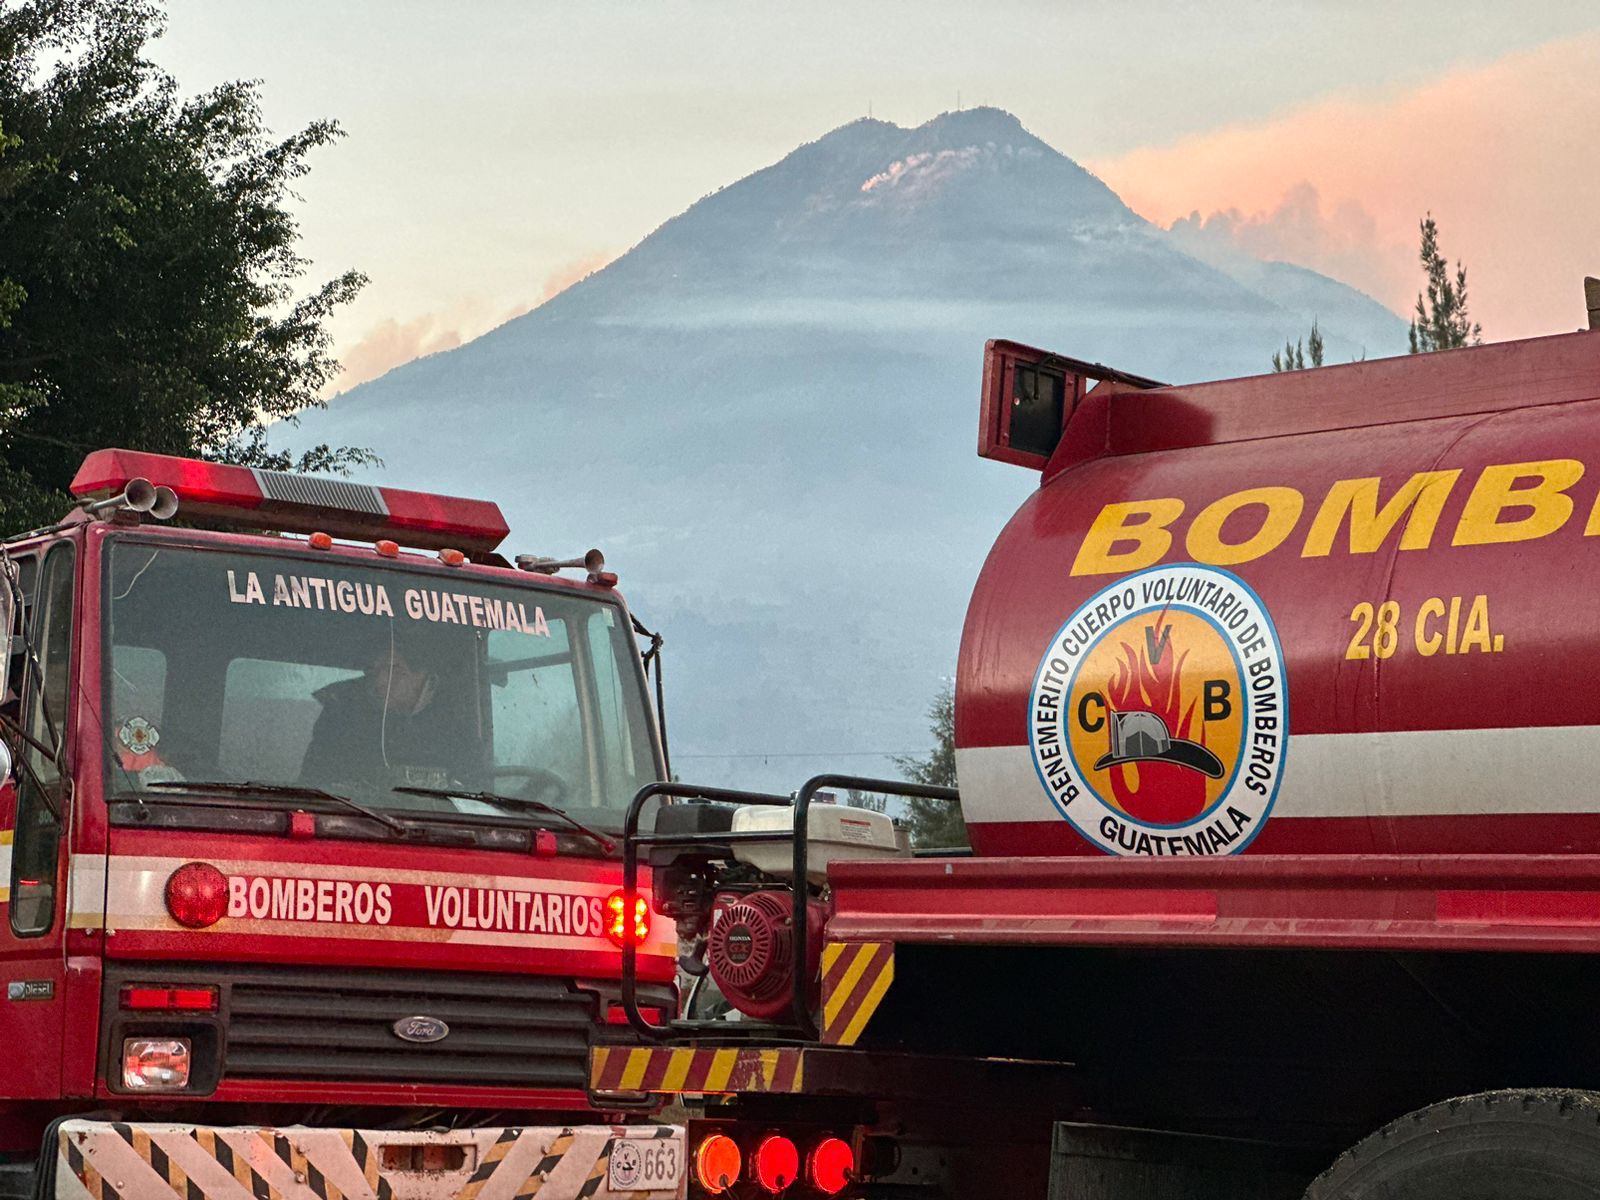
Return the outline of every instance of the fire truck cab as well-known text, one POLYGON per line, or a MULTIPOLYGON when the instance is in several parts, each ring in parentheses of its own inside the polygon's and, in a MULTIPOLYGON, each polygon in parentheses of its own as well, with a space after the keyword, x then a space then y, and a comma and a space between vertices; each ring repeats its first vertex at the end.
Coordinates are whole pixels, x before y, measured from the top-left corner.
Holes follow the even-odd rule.
POLYGON ((632 616, 597 554, 580 580, 549 559, 505 560, 495 549, 509 531, 495 504, 118 450, 91 453, 71 487, 84 503, 59 524, 3 543, 0 615, 10 617, 0 800, 0 1035, 13 1052, 0 1069, 0 1190, 14 1195, 307 1200, 680 1194, 684 1168, 680 1128, 622 1119, 651 1109, 639 1094, 596 1094, 586 1079, 590 1046, 628 1041, 618 987, 623 942, 638 955, 647 1009, 674 1010, 674 931, 623 897, 617 835, 631 796, 666 771, 632 616))

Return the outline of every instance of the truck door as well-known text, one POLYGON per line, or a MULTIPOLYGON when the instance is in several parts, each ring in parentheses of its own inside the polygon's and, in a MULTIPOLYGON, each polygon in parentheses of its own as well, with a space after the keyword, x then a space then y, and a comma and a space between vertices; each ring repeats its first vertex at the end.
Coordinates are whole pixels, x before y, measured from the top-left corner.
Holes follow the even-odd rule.
MULTIPOLYGON (((6 1092, 11 1099, 52 1098, 61 1095, 63 1013, 65 860, 63 830, 68 793, 62 761, 24 741, 16 747, 17 766, 0 795, 0 842, 9 854, 9 868, 0 931, 0 1045, 27 1050, 10 1056, 6 1092)), ((65 746, 71 672, 75 552, 71 542, 58 542, 42 554, 32 595, 27 595, 34 564, 24 561, 24 590, 30 609, 24 618, 40 663, 37 674, 13 657, 22 679, 19 724, 41 747, 65 746)))

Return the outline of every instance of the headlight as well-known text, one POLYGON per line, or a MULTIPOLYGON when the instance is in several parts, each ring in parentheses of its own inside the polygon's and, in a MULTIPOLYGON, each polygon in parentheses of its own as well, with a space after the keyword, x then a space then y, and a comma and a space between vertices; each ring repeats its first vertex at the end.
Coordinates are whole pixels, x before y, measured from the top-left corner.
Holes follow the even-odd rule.
POLYGON ((123 1087, 132 1090, 155 1091, 177 1091, 187 1087, 190 1079, 191 1044, 188 1038, 128 1038, 123 1042, 123 1087))

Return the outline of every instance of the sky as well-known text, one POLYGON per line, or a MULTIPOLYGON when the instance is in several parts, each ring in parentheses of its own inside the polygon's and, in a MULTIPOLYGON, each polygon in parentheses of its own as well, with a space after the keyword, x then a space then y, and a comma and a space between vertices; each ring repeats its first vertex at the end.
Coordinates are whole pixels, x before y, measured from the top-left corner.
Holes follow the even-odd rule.
POLYGON ((1489 341, 1570 330, 1583 324, 1581 276, 1600 270, 1600 6, 1587 0, 1410 0, 1235 0, 1207 3, 1068 0, 818 0, 786 5, 726 0, 432 0, 168 0, 168 30, 152 54, 190 93, 229 79, 259 78, 268 126, 283 134, 315 118, 337 118, 347 138, 315 153, 296 208, 317 280, 354 266, 371 278, 362 296, 330 323, 349 387, 418 355, 453 347, 536 305, 618 255, 693 202, 860 115, 915 125, 956 106, 1003 106, 1040 137, 1097 173, 1139 213, 1184 235, 1323 270, 1407 314, 1418 290, 1417 222, 1425 211, 1438 219, 1444 252, 1468 265, 1471 308, 1489 341))

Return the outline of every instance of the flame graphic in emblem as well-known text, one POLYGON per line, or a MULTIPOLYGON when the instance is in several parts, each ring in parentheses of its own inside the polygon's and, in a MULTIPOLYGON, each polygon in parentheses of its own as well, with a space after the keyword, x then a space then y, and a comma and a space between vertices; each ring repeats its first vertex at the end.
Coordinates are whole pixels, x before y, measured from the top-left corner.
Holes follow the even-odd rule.
MULTIPOLYGON (((1184 703, 1181 682, 1188 651, 1178 652, 1163 632, 1161 642, 1154 643, 1156 661, 1152 663, 1146 651, 1123 642, 1115 676, 1107 684, 1108 708, 1115 712, 1147 711, 1161 718, 1172 737, 1206 743, 1203 720, 1197 737, 1190 733, 1195 714, 1195 700, 1184 703)), ((1190 820, 1203 813, 1208 803, 1206 775, 1180 764, 1157 761, 1142 761, 1108 767, 1112 792, 1117 806, 1136 820, 1160 824, 1172 824, 1190 820)))

